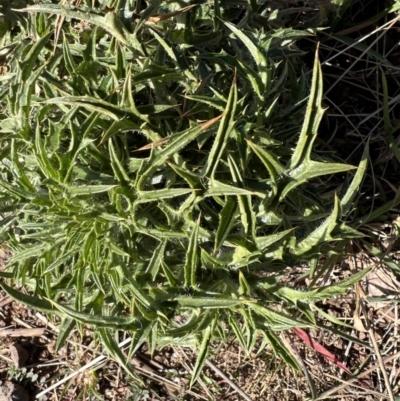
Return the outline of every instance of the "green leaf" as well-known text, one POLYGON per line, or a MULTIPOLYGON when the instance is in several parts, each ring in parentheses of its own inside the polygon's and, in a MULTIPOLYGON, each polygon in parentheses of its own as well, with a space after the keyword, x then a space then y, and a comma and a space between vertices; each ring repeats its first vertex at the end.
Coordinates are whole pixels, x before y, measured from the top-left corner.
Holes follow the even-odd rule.
POLYGON ((229 234, 235 222, 236 213, 237 209, 237 203, 235 199, 229 196, 226 201, 224 206, 219 215, 219 223, 217 231, 215 237, 214 251, 214 255, 216 254, 221 245, 222 245, 229 234))
POLYGON ((184 98, 205 104, 220 111, 224 112, 226 108, 226 104, 227 103, 222 100, 215 97, 209 97, 197 95, 188 95, 184 98))
POLYGON ((373 347, 369 344, 360 340, 355 336, 350 335, 343 331, 336 329, 334 326, 330 325, 325 325, 317 321, 317 322, 316 326, 328 332, 333 333, 333 334, 341 337, 350 342, 360 345, 360 346, 369 350, 374 351, 373 347))
POLYGON ((74 248, 65 253, 57 259, 46 268, 44 272, 46 274, 51 272, 64 264, 68 261, 79 251, 77 248, 74 248))
POLYGON ((295 188, 300 185, 303 184, 312 179, 320 176, 329 175, 338 173, 348 171, 356 167, 350 165, 339 163, 327 163, 311 161, 303 163, 295 169, 290 171, 285 174, 289 182, 285 185, 283 187, 280 194, 280 200, 285 199, 286 195, 295 188))
MULTIPOLYGON (((252 208, 252 200, 250 195, 242 196, 238 196, 238 200, 242 224, 244 229, 244 233, 251 238, 255 238, 255 229, 256 223, 255 218, 255 214, 252 208)), ((234 184, 240 188, 244 187, 240 173, 239 169, 231 156, 228 159, 228 163, 233 180, 234 184)))
POLYGON ((199 351, 193 371, 190 383, 190 388, 195 383, 199 376, 205 363, 207 355, 211 341, 214 329, 217 322, 217 318, 214 318, 211 325, 208 326, 203 332, 203 339, 199 351))
POLYGON ((304 239, 297 243, 292 251, 294 255, 302 255, 310 251, 315 247, 320 244, 324 242, 332 240, 331 233, 336 227, 339 214, 340 207, 339 202, 337 197, 335 197, 334 209, 329 217, 317 228, 312 232, 304 239))
POLYGON ((243 349, 247 351, 247 344, 243 335, 243 331, 238 322, 232 315, 230 315, 228 320, 231 327, 236 336, 236 338, 239 342, 243 349))
POLYGON ((57 337, 57 341, 55 346, 55 350, 58 351, 62 348, 71 332, 76 325, 76 321, 67 316, 62 319, 59 329, 57 337))
POLYGON ((129 108, 124 108, 120 106, 115 105, 104 100, 89 96, 66 96, 62 97, 54 98, 43 101, 44 104, 64 105, 79 106, 84 108, 90 111, 100 112, 105 116, 109 117, 115 120, 119 120, 127 116, 131 117, 134 121, 138 121, 136 114, 129 108))
POLYGON ((97 332, 102 342, 110 356, 116 360, 125 370, 131 377, 137 383, 143 386, 144 384, 141 379, 140 379, 127 361, 126 357, 111 334, 110 330, 104 329, 98 329, 97 332))
POLYGON ((256 239, 256 243, 259 250, 263 252, 268 252, 268 248, 281 240, 291 233, 293 233, 293 229, 290 229, 286 230, 276 234, 272 234, 268 236, 258 237, 256 239))
POLYGON ((175 287, 176 283, 176 280, 171 270, 167 264, 162 259, 161 264, 161 266, 164 274, 167 279, 169 284, 171 287, 175 287))
POLYGON ((187 287, 191 286, 193 288, 197 288, 196 275, 196 271, 198 267, 199 259, 199 254, 198 237, 199 233, 200 217, 196 223, 191 234, 186 255, 184 269, 184 286, 187 287))
POLYGON ((314 305, 311 307, 318 312, 322 317, 333 323, 337 325, 343 326, 348 328, 351 330, 352 330, 355 328, 351 325, 346 323, 339 319, 338 319, 331 315, 327 313, 326 313, 321 309, 314 305))
POLYGON ((63 39, 62 43, 63 53, 64 63, 65 67, 70 75, 73 75, 75 71, 76 67, 76 65, 73 59, 67 39, 64 31, 62 31, 63 39))
POLYGON ((111 125, 104 133, 101 140, 100 145, 107 142, 108 140, 117 134, 121 132, 132 130, 139 130, 139 128, 138 124, 124 118, 120 119, 116 120, 111 125))
POLYGON ((162 264, 164 256, 165 248, 167 244, 167 240, 163 240, 157 247, 154 252, 146 269, 145 273, 150 273, 154 281, 158 273, 159 269, 162 264))
POLYGON ((267 60, 262 51, 244 32, 231 23, 225 22, 225 24, 243 43, 249 51, 254 59, 258 68, 262 82, 264 85, 263 92, 269 85, 269 75, 267 63, 267 60))
POLYGON ((39 246, 25 247, 25 249, 13 255, 10 261, 11 265, 12 264, 23 261, 28 259, 35 258, 39 256, 45 252, 48 248, 48 246, 42 245, 43 246, 39 246))
POLYGON ((68 197, 71 198, 78 196, 90 196, 96 194, 107 192, 117 187, 117 185, 83 185, 81 186, 73 186, 75 187, 67 186, 66 192, 68 197))
POLYGON ((295 304, 299 301, 308 303, 315 302, 331 298, 331 297, 345 294, 353 284, 358 282, 372 269, 368 268, 354 274, 349 278, 338 283, 310 290, 300 291, 289 287, 279 286, 269 288, 268 291, 295 304))
POLYGON ((31 200, 35 198, 35 195, 25 190, 26 189, 19 188, 6 182, 1 179, 0 180, 0 187, 2 187, 5 192, 13 197, 20 200, 26 199, 30 199, 31 200))
POLYGON ((313 144, 318 133, 318 128, 323 115, 324 111, 321 105, 323 93, 323 84, 322 73, 319 61, 318 54, 319 50, 317 46, 314 63, 311 91, 299 139, 291 158, 290 170, 294 170, 305 162, 309 162, 310 160, 311 152, 313 144))
POLYGON ((149 81, 165 81, 170 80, 179 81, 187 79, 185 76, 174 69, 170 69, 153 64, 148 66, 147 70, 140 73, 134 75, 131 79, 133 85, 137 85, 137 84, 149 81))
POLYGON ((286 363, 294 369, 298 371, 300 370, 300 366, 299 366, 297 361, 292 355, 292 354, 272 331, 263 331, 263 335, 264 335, 271 346, 275 354, 280 356, 286 363))
POLYGON ((53 314, 59 314, 57 310, 53 306, 51 302, 24 294, 10 287, 4 283, 0 283, 0 285, 5 292, 12 298, 19 302, 32 308, 46 313, 53 314))
POLYGON ((54 32, 49 32, 38 40, 32 47, 21 64, 21 69, 22 73, 21 75, 22 81, 26 82, 31 77, 33 68, 34 68, 36 62, 39 55, 50 38, 54 32))
POLYGON ((222 153, 225 147, 228 140, 230 134, 233 129, 235 123, 234 118, 235 116, 238 98, 236 78, 236 72, 235 74, 230 91, 226 107, 221 121, 218 129, 217 134, 212 147, 210 151, 209 155, 203 174, 213 179, 215 174, 216 168, 221 158, 222 153))
POLYGON ((351 184, 347 190, 341 201, 342 214, 346 215, 350 212, 353 205, 354 199, 359 192, 359 188, 360 188, 367 169, 369 154, 369 143, 367 143, 364 150, 361 160, 351 184))
POLYGON ((142 173, 137 186, 142 189, 146 180, 151 172, 156 168, 166 162, 168 158, 175 154, 177 154, 184 148, 192 141, 196 139, 203 131, 211 127, 214 123, 218 121, 220 117, 218 117, 200 125, 196 125, 182 132, 175 134, 173 139, 169 141, 165 148, 159 151, 154 151, 148 162, 145 166, 145 169, 142 173))
POLYGON ((66 315, 75 320, 81 323, 85 324, 89 324, 94 326, 98 328, 103 327, 107 327, 116 329, 121 328, 134 330, 141 326, 140 325, 135 317, 109 316, 94 314, 90 314, 77 311, 66 306, 60 304, 50 299, 50 303, 59 311, 64 315, 66 315))
POLYGON ((166 333, 168 336, 177 337, 177 338, 185 336, 192 333, 197 333, 202 330, 208 327, 211 323, 215 315, 213 311, 209 310, 205 310, 204 314, 199 315, 195 310, 190 316, 185 323, 178 327, 170 329, 166 333))
POLYGON ((254 192, 247 189, 240 188, 215 180, 210 180, 210 186, 208 190, 204 195, 206 197, 210 196, 214 197, 219 196, 238 196, 255 195, 261 198, 265 198, 265 195, 258 192, 254 192))
POLYGON ((219 296, 211 297, 185 297, 183 296, 174 298, 174 301, 178 301, 179 305, 185 308, 203 308, 207 309, 222 308, 230 308, 241 305, 245 304, 249 304, 256 301, 254 301, 243 299, 238 299, 224 298, 219 296))
POLYGON ((202 187, 200 179, 200 176, 191 172, 187 169, 181 166, 176 165, 170 162, 167 162, 168 166, 169 166, 181 177, 185 180, 192 189, 201 189, 202 187))
POLYGON ((239 276, 239 295, 241 295, 250 296, 251 290, 251 286, 250 286, 241 270, 238 270, 239 276))
POLYGON ((187 195, 193 192, 193 190, 189 188, 179 188, 173 189, 167 188, 165 189, 149 191, 138 191, 139 200, 141 203, 146 202, 160 201, 160 200, 172 198, 187 195))
MULTIPOLYGON (((128 46, 131 45, 139 47, 131 35, 131 37, 120 21, 118 21, 115 13, 111 12, 107 13, 105 17, 99 14, 90 12, 81 11, 73 6, 65 5, 43 4, 36 4, 22 9, 14 10, 20 12, 28 12, 45 13, 53 15, 55 14, 68 17, 74 19, 88 22, 108 31, 113 36, 122 43, 128 46)), ((54 32, 50 31, 49 36, 54 32)))
POLYGON ((311 327, 310 323, 302 322, 298 320, 293 319, 275 311, 269 308, 261 306, 257 304, 249 304, 249 308, 255 312, 258 315, 263 318, 265 326, 270 328, 275 331, 286 330, 293 327, 311 327))
POLYGON ((271 184, 274 189, 274 194, 278 193, 277 192, 277 183, 279 178, 283 176, 285 170, 284 168, 273 154, 271 154, 265 150, 251 142, 247 140, 247 143, 256 154, 267 169, 270 175, 271 179, 271 184))
POLYGON ((61 178, 59 177, 59 173, 55 167, 52 164, 47 154, 41 138, 41 133, 40 124, 37 124, 35 134, 35 149, 37 157, 38 162, 44 175, 57 181, 61 178))
POLYGON ((109 151, 111 163, 111 166, 114 172, 115 176, 121 184, 125 184, 129 182, 130 181, 129 177, 124 168, 119 158, 116 153, 113 143, 113 140, 110 138, 108 143, 109 147, 109 151))

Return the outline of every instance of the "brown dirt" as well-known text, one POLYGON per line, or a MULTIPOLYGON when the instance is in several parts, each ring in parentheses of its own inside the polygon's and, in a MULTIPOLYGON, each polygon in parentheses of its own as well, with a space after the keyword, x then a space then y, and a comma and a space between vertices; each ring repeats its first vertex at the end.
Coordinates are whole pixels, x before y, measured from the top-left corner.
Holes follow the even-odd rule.
MULTIPOLYGON (((137 386, 115 362, 107 360, 65 382, 41 398, 42 401, 100 400, 200 400, 231 401, 243 399, 227 382, 207 366, 198 383, 189 391, 190 373, 197 356, 190 350, 177 347, 157 350, 151 360, 145 346, 131 361, 146 385, 144 389, 137 386)), ((74 332, 69 342, 57 353, 54 348, 56 337, 54 322, 46 322, 46 318, 34 311, 10 300, 5 293, 0 292, 0 330, 11 329, 29 330, 14 337, 0 337, 0 380, 22 384, 34 401, 36 395, 72 372, 76 371, 100 355, 100 349, 93 341, 92 332, 84 327, 82 333, 74 332), (28 334, 31 328, 43 329, 43 335, 33 337, 28 334), (15 347, 20 348, 19 354, 28 353, 28 359, 15 355, 15 347), (20 364, 19 368, 15 366, 16 362, 20 364)), ((254 401, 269 400, 301 401, 311 397, 310 385, 303 372, 297 372, 283 363, 267 345, 259 354, 253 353, 247 356, 238 344, 233 341, 226 345, 214 344, 209 359, 254 401)), ((367 315, 373 326, 373 332, 383 358, 396 357, 385 364, 393 390, 397 393, 399 364, 398 357, 398 305, 392 302, 376 308, 373 304, 367 305, 367 315)), ((348 375, 335 365, 307 346, 291 331, 280 334, 281 339, 286 342, 308 372, 318 394, 333 389, 348 379, 348 375)), ((325 347, 353 372, 365 372, 377 364, 375 351, 350 342, 329 332, 314 329, 307 331, 311 337, 325 347)), ((386 398, 383 376, 379 369, 374 369, 352 384, 327 395, 326 399, 371 401, 386 398)), ((351 324, 356 306, 355 294, 350 292, 347 296, 317 304, 320 308, 335 318, 351 324)), ((332 270, 330 279, 336 281, 348 275, 348 267, 342 265, 332 270)), ((369 333, 348 329, 348 333, 370 345, 369 333)), ((297 272, 292 270, 287 277, 294 280, 303 272, 300 267, 297 272)), ((375 285, 379 282, 379 269, 372 277, 375 285)), ((325 320, 327 326, 333 325, 325 320)))

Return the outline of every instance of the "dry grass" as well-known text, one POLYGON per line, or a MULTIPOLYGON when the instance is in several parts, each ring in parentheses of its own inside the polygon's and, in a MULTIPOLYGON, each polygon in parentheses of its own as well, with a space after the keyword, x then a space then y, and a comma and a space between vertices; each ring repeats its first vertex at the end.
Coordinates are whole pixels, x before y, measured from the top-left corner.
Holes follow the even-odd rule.
MULTIPOLYGON (((295 372, 276 357, 267 345, 259 354, 246 355, 236 341, 224 346, 217 344, 213 347, 209 362, 195 387, 189 390, 190 376, 196 356, 192 351, 178 347, 156 351, 152 359, 144 346, 132 359, 133 365, 146 384, 146 390, 141 390, 133 384, 118 365, 102 354, 92 339, 91 332, 85 329, 83 333, 74 332, 66 346, 57 354, 53 349, 58 326, 40 314, 11 301, 3 293, 0 298, 2 330, 19 329, 30 330, 39 328, 46 333, 38 337, 26 335, 2 338, 0 352, 0 378, 17 380, 42 400, 56 401, 77 399, 86 400, 98 399, 111 400, 218 400, 306 400, 311 399, 310 380, 314 383, 319 400, 363 400, 367 401, 392 399, 386 390, 391 389, 395 397, 398 392, 398 363, 400 355, 398 325, 398 304, 393 302, 375 304, 368 301, 368 296, 377 296, 377 286, 384 292, 389 290, 382 278, 380 260, 367 257, 364 252, 331 269, 331 282, 343 279, 343 275, 349 274, 353 263, 374 264, 376 275, 369 277, 375 288, 373 293, 362 297, 362 310, 358 324, 354 319, 357 303, 357 294, 352 292, 338 299, 318 304, 320 308, 333 317, 359 329, 348 330, 350 334, 369 344, 369 350, 335 335, 315 330, 310 332, 311 337, 328 349, 356 375, 352 380, 336 366, 308 347, 292 332, 282 333, 281 337, 302 363, 309 375, 308 380, 302 372, 295 372), (9 345, 18 342, 29 351, 30 357, 23 369, 15 369, 9 354, 9 345), (369 329, 361 330, 360 323, 369 329), (390 386, 385 383, 385 372, 390 386)), ((301 275, 302 269, 287 275, 292 280, 301 275)), ((128 352, 129 338, 121 342, 121 348, 128 352)), ((398 283, 393 275, 391 280, 395 287, 390 289, 391 293, 395 290, 398 283)), ((365 290, 372 288, 371 283, 364 283, 365 290)), ((393 261, 399 254, 392 254, 393 261)))

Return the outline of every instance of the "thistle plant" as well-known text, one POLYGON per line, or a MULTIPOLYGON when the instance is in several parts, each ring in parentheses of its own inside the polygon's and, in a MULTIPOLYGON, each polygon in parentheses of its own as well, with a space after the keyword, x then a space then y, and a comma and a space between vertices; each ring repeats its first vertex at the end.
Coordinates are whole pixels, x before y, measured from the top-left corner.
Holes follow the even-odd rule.
POLYGON ((367 153, 358 169, 312 150, 322 115, 322 75, 316 55, 311 84, 305 74, 295 41, 314 32, 289 29, 269 30, 249 24, 259 11, 256 1, 206 2, 196 5, 175 1, 153 1, 144 9, 128 0, 103 2, 82 1, 80 8, 67 4, 39 3, 11 11, 19 32, 8 31, 2 41, 7 51, 7 70, 1 78, 1 159, 0 169, 1 239, 14 253, 3 276, 2 288, 13 298, 62 319, 57 345, 60 349, 72 330, 85 324, 92 325, 107 351, 134 374, 117 344, 118 332, 127 331, 132 335, 131 353, 147 342, 149 349, 177 344, 200 349, 192 380, 198 378, 212 340, 224 341, 234 335, 246 351, 251 352, 259 336, 296 369, 297 365, 275 333, 295 327, 319 326, 312 303, 346 291, 366 270, 335 286, 317 288, 315 284, 325 268, 317 263, 320 257, 335 257, 349 240, 362 235, 346 223, 364 173, 367 153), (285 268, 307 263, 312 286, 304 291, 279 283, 285 268), (320 180, 339 173, 345 184, 328 192, 320 180), (16 290, 11 283, 31 291, 16 290))

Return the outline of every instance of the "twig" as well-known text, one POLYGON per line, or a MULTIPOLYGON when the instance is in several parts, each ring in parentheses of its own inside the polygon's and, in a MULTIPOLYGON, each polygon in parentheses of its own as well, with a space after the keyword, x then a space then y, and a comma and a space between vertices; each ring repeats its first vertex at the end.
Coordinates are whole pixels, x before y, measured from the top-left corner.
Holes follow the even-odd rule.
POLYGON ((292 355, 299 363, 302 370, 307 380, 309 388, 313 398, 314 399, 317 395, 314 383, 309 372, 308 371, 303 359, 300 356, 295 347, 290 344, 283 333, 282 334, 281 332, 280 337, 283 343, 292 355))
MULTIPOLYGON (((362 373, 355 377, 348 380, 342 384, 338 386, 323 393, 317 398, 313 401, 320 401, 342 389, 345 388, 350 385, 354 382, 366 376, 375 370, 379 368, 379 366, 375 365, 374 366, 362 373)), ((400 352, 397 352, 397 353, 389 357, 383 359, 383 363, 387 363, 399 357, 400 356, 400 352)))
POLYGON ((393 19, 387 28, 369 45, 367 47, 355 61, 345 70, 342 74, 329 88, 325 93, 325 96, 333 89, 348 72, 353 68, 355 64, 360 61, 360 60, 372 47, 382 36, 386 34, 385 30, 391 29, 394 24, 400 19, 400 16, 397 16, 397 17, 393 19))
MULTIPOLYGON (((84 372, 105 360, 107 357, 104 355, 100 355, 100 356, 92 360, 92 361, 73 372, 62 379, 36 395, 37 399, 41 397, 57 387, 71 379, 79 374, 84 372)), ((117 345, 119 346, 117 347, 122 347, 126 345, 131 341, 131 337, 129 337, 117 345)))
MULTIPOLYGON (((366 388, 362 386, 355 383, 352 383, 352 386, 355 388, 362 390, 367 394, 372 395, 374 395, 378 397, 377 399, 379 399, 383 398, 383 396, 382 393, 372 390, 369 388, 368 388, 366 393, 366 388)), ((336 376, 328 374, 329 373, 324 373, 324 375, 328 378, 344 383, 346 383, 346 381, 336 376)), ((387 398, 385 395, 384 397, 387 398)))
POLYGON ((249 401, 253 401, 243 390, 234 383, 217 367, 210 361, 207 358, 205 362, 207 366, 208 366, 213 370, 231 386, 234 390, 246 400, 249 401))
MULTIPOLYGON (((358 316, 359 310, 359 306, 361 306, 361 309, 365 318, 365 324, 366 328, 362 327, 363 326, 360 318, 358 318, 359 322, 358 325, 362 326, 355 329, 362 331, 367 331, 373 346, 378 363, 384 379, 390 401, 395 401, 389 378, 377 343, 375 338, 375 334, 367 313, 364 302, 364 299, 367 297, 360 283, 356 283, 355 286, 357 297, 357 304, 355 312, 354 317, 358 316)), ((349 261, 351 268, 351 270, 355 271, 357 266, 357 262, 351 257, 349 261)), ((356 327, 356 319, 354 320, 355 324, 356 327)))
MULTIPOLYGON (((99 356, 77 370, 68 375, 59 381, 55 383, 41 392, 37 394, 35 398, 37 399, 60 386, 62 384, 73 378, 81 373, 83 373, 108 359, 107 355, 99 355, 99 356)), ((151 367, 145 366, 153 370, 146 369, 142 367, 140 361, 133 358, 131 362, 132 362, 135 367, 135 369, 139 371, 144 375, 154 380, 157 380, 165 385, 175 389, 180 390, 181 386, 163 377, 156 374, 151 367)), ((129 337, 118 344, 118 348, 122 348, 130 343, 133 338, 129 337)), ((187 393, 200 399, 205 400, 207 399, 198 394, 192 391, 188 390, 187 393)), ((57 329, 54 325, 53 327, 57 329)))
POLYGON ((381 371, 383 375, 389 398, 391 401, 395 401, 395 400, 388 375, 385 366, 383 359, 379 350, 379 347, 375 338, 375 334, 373 329, 368 319, 367 314, 365 310, 365 306, 363 302, 362 303, 363 313, 365 317, 367 326, 367 330, 368 332, 373 345, 378 362, 381 371))
MULTIPOLYGON (((391 20, 366 35, 357 40, 353 43, 326 60, 321 63, 321 66, 327 64, 340 55, 346 52, 353 47, 357 45, 365 40, 369 37, 373 35, 392 23, 393 21, 391 20)), ((326 33, 323 30, 322 33, 326 33)), ((328 36, 330 36, 329 33, 328 36)))
POLYGON ((14 300, 10 297, 6 297, 6 298, 0 301, 0 306, 1 308, 9 304, 10 302, 11 304, 14 300))
POLYGON ((27 328, 23 329, 8 329, 0 330, 0 337, 8 337, 6 336, 15 337, 39 337, 44 335, 45 331, 45 329, 41 328, 27 328))
MULTIPOLYGON (((189 366, 190 361, 189 357, 186 354, 182 347, 178 346, 174 347, 175 353, 176 351, 178 355, 179 354, 182 359, 183 360, 180 360, 181 365, 183 366, 190 375, 193 375, 193 366, 189 366)), ((213 395, 212 394, 207 386, 201 378, 202 377, 198 377, 197 382, 197 383, 208 397, 208 399, 213 399, 213 395)))

